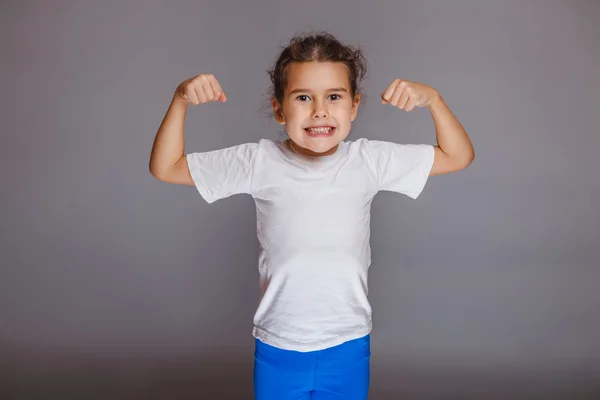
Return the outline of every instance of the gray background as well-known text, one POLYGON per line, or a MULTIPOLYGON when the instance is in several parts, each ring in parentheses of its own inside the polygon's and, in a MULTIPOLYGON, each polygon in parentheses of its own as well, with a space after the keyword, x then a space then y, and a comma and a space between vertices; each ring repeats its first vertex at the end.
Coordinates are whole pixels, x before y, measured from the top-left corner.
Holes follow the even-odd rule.
POLYGON ((473 138, 477 157, 468 170, 431 179, 418 201, 388 193, 379 194, 373 203, 372 234, 373 260, 369 281, 374 317, 371 399, 469 399, 600 398, 600 271, 598 150, 600 37, 598 1, 237 1, 153 1, 2 1, 0 8, 2 104, 1 172, 2 188, 0 298, 0 395, 3 399, 66 398, 105 399, 153 399, 252 398, 252 318, 258 299, 257 247, 254 204, 250 196, 236 196, 208 206, 194 188, 157 182, 147 171, 151 144, 177 84, 198 73, 215 73, 230 100, 190 109, 186 125, 186 151, 211 150, 258 139, 281 137, 279 126, 260 113, 269 82, 266 72, 289 37, 298 31, 327 29, 345 42, 363 46, 372 70, 363 87, 367 98, 350 136, 414 143, 435 143, 433 124, 426 109, 408 113, 378 103, 379 95, 394 78, 419 81, 437 88, 473 138))

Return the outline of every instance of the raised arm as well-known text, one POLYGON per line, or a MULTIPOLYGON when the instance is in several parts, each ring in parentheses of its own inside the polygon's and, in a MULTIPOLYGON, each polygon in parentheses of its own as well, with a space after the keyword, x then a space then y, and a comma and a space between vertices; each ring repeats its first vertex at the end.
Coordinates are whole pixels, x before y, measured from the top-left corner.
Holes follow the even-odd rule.
POLYGON ((436 175, 459 171, 468 167, 474 159, 474 149, 470 139, 462 126, 439 94, 438 94, 428 106, 434 122, 438 146, 435 147, 434 163, 429 175, 436 175))
POLYGON ((416 107, 428 107, 433 119, 436 131, 437 146, 433 146, 435 150, 434 161, 430 175, 436 175, 458 171, 466 168, 474 160, 474 150, 470 139, 462 126, 436 90, 424 84, 396 79, 387 88, 382 95, 382 103, 392 105, 406 111, 411 111, 416 107))
POLYGON ((170 183, 177 184, 194 185, 189 169, 184 151, 184 126, 187 109, 189 104, 196 105, 216 101, 226 102, 226 96, 216 78, 209 74, 201 74, 182 82, 177 88, 170 105, 155 137, 150 158, 149 167, 150 173, 159 180, 170 183))

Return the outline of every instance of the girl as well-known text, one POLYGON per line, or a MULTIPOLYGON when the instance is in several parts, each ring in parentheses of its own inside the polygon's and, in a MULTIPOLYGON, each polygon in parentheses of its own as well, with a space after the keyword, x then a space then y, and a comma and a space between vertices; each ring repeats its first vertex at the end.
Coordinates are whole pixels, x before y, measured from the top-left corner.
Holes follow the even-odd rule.
POLYGON ((360 103, 359 85, 366 72, 366 62, 359 49, 344 45, 331 35, 295 36, 280 55, 270 73, 272 84, 272 105, 276 121, 285 127, 288 137, 283 142, 265 139, 210 152, 184 153, 184 122, 188 105, 228 100, 224 90, 213 75, 203 73, 179 84, 155 139, 150 160, 150 173, 161 181, 194 186, 208 203, 239 193, 252 194, 257 207, 257 233, 260 245, 259 268, 261 296, 254 318, 253 334, 255 338, 254 393, 257 400, 342 399, 366 399, 369 385, 371 310, 367 297, 367 274, 370 263, 370 205, 376 193, 383 190, 398 192, 415 199, 423 189, 428 176, 462 170, 473 161, 474 151, 468 136, 436 90, 423 84, 396 79, 382 92, 382 102, 406 111, 427 106, 434 120, 438 145, 407 145, 364 139, 346 141, 360 103))

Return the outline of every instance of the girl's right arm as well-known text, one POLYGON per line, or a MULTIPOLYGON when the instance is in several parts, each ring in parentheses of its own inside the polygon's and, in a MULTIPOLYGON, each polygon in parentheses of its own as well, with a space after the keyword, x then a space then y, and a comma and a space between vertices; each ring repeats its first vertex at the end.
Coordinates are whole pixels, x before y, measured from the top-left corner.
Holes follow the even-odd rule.
POLYGON ((149 163, 149 169, 151 174, 158 179, 165 182, 177 184, 194 185, 189 169, 184 151, 184 125, 187 108, 190 103, 194 105, 215 101, 226 102, 226 96, 216 78, 210 74, 201 74, 182 82, 177 88, 171 103, 155 137, 149 163))

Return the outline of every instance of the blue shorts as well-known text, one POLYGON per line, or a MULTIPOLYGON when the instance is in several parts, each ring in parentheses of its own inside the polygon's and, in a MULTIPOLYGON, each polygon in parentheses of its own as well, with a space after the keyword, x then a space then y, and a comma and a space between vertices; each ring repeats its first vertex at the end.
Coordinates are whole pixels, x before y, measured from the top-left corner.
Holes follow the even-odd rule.
POLYGON ((361 338, 349 341, 337 346, 318 351, 306 352, 289 351, 271 346, 256 339, 254 370, 254 388, 255 400, 366 400, 368 394, 370 374, 370 335, 361 338))

